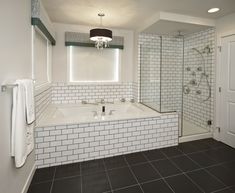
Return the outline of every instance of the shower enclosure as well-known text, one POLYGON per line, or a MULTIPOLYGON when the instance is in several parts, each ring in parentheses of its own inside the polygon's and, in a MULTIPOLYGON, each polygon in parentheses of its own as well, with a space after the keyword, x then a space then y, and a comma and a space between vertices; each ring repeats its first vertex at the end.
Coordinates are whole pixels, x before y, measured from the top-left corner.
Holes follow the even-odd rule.
POLYGON ((211 132, 213 121, 213 70, 214 48, 214 39, 215 35, 214 28, 210 28, 203 31, 183 36, 160 36, 153 34, 140 34, 139 39, 140 88, 140 102, 145 105, 161 113, 174 112, 178 112, 179 116, 180 130, 180 136, 185 136, 196 135, 211 132))

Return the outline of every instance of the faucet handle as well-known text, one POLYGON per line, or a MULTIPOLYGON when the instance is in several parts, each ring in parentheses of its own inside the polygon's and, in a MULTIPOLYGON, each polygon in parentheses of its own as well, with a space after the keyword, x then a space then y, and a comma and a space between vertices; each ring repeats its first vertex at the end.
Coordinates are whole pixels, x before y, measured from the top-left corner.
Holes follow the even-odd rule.
POLYGON ((125 98, 121 98, 120 101, 124 103, 125 101, 126 103, 126 99, 125 98))
POLYGON ((113 115, 113 112, 115 112, 115 110, 110 110, 109 115, 113 115))
POLYGON ((81 103, 83 104, 87 104, 87 101, 83 100, 82 101, 81 103))
POLYGON ((131 104, 132 103, 135 103, 135 99, 131 98, 133 99, 130 99, 131 104))

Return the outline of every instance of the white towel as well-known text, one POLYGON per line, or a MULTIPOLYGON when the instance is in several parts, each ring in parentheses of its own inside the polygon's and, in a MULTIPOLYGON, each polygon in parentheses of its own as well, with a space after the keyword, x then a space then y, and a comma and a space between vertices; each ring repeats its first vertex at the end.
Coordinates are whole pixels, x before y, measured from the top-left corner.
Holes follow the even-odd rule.
POLYGON ((34 124, 29 125, 27 124, 26 101, 26 93, 25 80, 18 80, 15 82, 18 86, 13 89, 13 98, 12 119, 12 123, 11 144, 11 155, 15 157, 15 164, 17 168, 22 167, 24 164, 26 160, 28 154, 33 150, 34 146, 34 139, 33 134, 34 124))
POLYGON ((33 80, 27 79, 21 81, 23 82, 25 88, 26 100, 26 116, 27 124, 32 124, 35 120, 35 116, 34 99, 34 87, 33 80))

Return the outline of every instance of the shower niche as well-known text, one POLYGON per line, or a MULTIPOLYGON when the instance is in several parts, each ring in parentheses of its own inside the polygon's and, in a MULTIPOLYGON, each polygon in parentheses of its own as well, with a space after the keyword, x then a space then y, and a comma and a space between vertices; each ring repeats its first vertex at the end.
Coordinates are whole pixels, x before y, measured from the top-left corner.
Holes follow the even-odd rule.
POLYGON ((161 113, 178 112, 179 116, 180 137, 185 137, 187 142, 187 137, 191 137, 194 136, 198 140, 198 136, 205 137, 210 136, 213 129, 213 101, 214 83, 213 74, 214 70, 215 44, 215 29, 212 27, 198 27, 193 30, 191 26, 186 26, 191 30, 178 32, 176 24, 174 30, 168 33, 166 33, 169 28, 167 28, 163 35, 163 28, 159 34, 158 26, 152 26, 139 34, 139 58, 140 80, 140 102, 149 107, 161 113), (155 27, 157 30, 153 31, 155 27))

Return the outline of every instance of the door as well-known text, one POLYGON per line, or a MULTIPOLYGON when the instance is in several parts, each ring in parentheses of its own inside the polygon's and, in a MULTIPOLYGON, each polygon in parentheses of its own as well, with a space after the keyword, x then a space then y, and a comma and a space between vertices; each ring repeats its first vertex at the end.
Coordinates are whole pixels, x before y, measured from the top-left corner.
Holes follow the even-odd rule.
POLYGON ((221 138, 223 142, 235 148, 235 35, 234 35, 222 38, 221 63, 221 87, 222 85, 221 98, 221 138))

